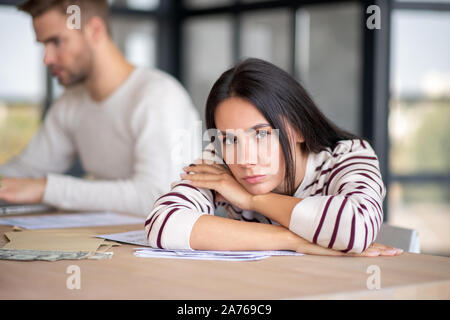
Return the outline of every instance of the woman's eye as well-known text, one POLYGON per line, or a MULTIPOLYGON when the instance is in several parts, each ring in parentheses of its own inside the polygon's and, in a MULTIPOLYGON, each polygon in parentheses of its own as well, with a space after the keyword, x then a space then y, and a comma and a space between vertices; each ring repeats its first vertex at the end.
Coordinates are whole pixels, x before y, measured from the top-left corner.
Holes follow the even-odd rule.
POLYGON ((235 143, 236 142, 236 138, 234 137, 224 137, 223 139, 223 143, 225 143, 227 145, 231 145, 235 143))
POLYGON ((256 133, 256 138, 258 139, 262 139, 267 137, 268 133, 268 131, 266 130, 261 130, 256 133))

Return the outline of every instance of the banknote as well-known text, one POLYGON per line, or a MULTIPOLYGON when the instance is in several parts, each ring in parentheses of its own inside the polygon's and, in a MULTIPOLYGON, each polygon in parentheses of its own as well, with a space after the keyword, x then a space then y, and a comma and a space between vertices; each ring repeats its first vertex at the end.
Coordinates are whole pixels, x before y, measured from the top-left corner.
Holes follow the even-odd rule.
POLYGON ((88 259, 98 260, 105 259, 111 259, 113 255, 113 252, 97 252, 93 255, 88 257, 88 259))
POLYGON ((0 259, 7 260, 31 261, 36 260, 50 261, 65 260, 93 259, 110 259, 112 256, 112 252, 96 253, 92 256, 91 252, 78 251, 80 252, 58 251, 53 251, 31 250, 18 250, 0 249, 0 259))

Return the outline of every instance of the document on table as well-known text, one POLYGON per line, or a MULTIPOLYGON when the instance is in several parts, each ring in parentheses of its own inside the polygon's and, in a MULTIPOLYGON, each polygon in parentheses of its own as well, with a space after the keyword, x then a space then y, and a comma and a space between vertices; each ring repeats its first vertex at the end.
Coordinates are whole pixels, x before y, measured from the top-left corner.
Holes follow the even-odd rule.
POLYGON ((137 248, 134 256, 145 258, 160 258, 183 259, 206 260, 244 261, 259 260, 274 256, 301 256, 304 254, 291 251, 214 251, 210 250, 206 251, 200 250, 172 250, 149 248, 137 248))
POLYGON ((23 216, 3 218, 0 218, 0 225, 8 225, 15 226, 27 229, 44 229, 63 228, 97 226, 125 225, 138 224, 143 224, 144 220, 143 218, 124 215, 108 212, 94 212, 92 213, 86 212, 84 213, 73 213, 57 214, 43 215, 23 216))
POLYGON ((181 259, 206 260, 236 261, 247 261, 262 260, 271 256, 265 254, 251 251, 247 252, 241 251, 211 251, 189 250, 171 250, 148 248, 136 248, 135 256, 143 258, 158 258, 181 259))
POLYGON ((97 235, 98 238, 101 238, 114 241, 119 242, 137 245, 140 246, 149 246, 147 241, 146 234, 144 229, 133 231, 111 234, 97 235))
POLYGON ((148 247, 146 248, 136 248, 135 256, 146 258, 160 258, 183 259, 208 260, 246 261, 266 259, 271 256, 301 256, 305 254, 289 251, 218 251, 186 250, 171 250, 150 248, 146 238, 145 230, 136 230, 138 231, 133 231, 121 233, 100 235, 96 237, 119 242, 133 244, 148 247))

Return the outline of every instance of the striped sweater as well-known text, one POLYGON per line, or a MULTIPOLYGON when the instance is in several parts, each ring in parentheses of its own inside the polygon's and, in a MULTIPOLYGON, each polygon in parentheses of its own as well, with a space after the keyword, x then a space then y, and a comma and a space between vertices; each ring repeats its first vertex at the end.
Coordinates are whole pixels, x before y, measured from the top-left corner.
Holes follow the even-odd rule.
MULTIPOLYGON (((305 175, 294 196, 303 199, 294 208, 291 215, 289 230, 309 241, 324 247, 347 252, 362 252, 375 240, 383 220, 382 204, 386 192, 381 176, 377 157, 369 143, 363 140, 341 140, 332 148, 328 148, 318 153, 309 153, 305 175)), ((257 212, 243 210, 229 203, 215 201, 215 191, 197 188, 182 181, 172 183, 171 191, 157 200, 145 223, 145 227, 149 244, 153 247, 171 249, 190 249, 190 234, 197 219, 204 214, 213 215, 218 206, 223 206, 229 219, 275 224, 279 224, 257 212)), ((220 161, 212 151, 212 146, 208 146, 202 154, 203 159, 220 161)))

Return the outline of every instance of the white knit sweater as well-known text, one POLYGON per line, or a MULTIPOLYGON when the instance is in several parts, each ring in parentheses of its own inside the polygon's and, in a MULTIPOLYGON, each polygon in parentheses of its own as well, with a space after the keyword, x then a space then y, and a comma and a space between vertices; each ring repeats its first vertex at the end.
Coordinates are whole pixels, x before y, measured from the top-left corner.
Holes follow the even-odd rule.
POLYGON ((189 130, 198 119, 198 115, 185 89, 171 76, 161 71, 137 67, 121 86, 109 97, 100 103, 93 101, 83 86, 67 89, 51 107, 43 124, 24 151, 7 163, 0 167, 0 175, 12 177, 47 177, 47 184, 43 202, 63 209, 76 210, 108 210, 131 213, 146 216, 150 211, 155 200, 170 189, 170 183, 177 178, 180 165, 172 155, 180 141, 176 135, 178 129, 189 130), (77 154, 80 158, 83 168, 93 180, 75 178, 64 174, 71 166, 77 154))

